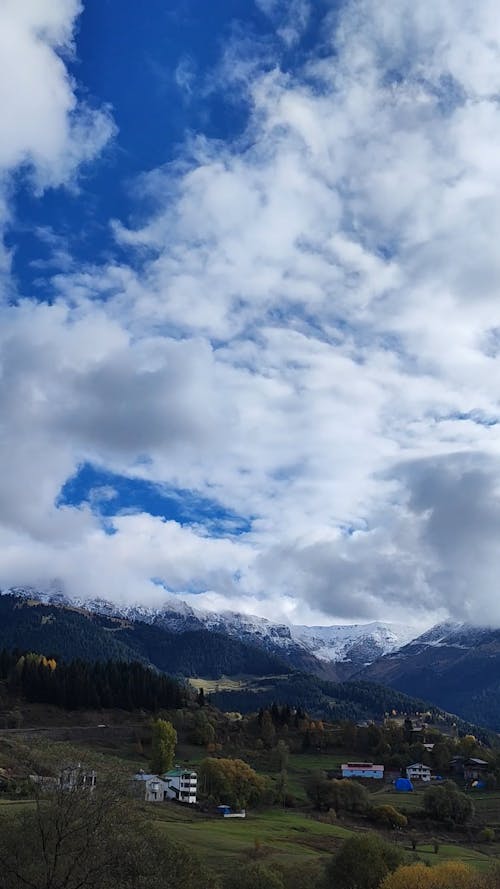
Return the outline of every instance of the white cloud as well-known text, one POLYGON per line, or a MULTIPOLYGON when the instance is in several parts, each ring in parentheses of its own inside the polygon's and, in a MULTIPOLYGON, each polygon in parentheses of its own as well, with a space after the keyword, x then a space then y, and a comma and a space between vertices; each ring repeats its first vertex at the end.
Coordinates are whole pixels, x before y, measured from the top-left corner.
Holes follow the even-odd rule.
POLYGON ((311 3, 307 0, 255 0, 257 7, 276 24, 277 33, 288 48, 297 44, 307 27, 311 16, 311 3))
POLYGON ((174 75, 174 79, 178 87, 187 99, 191 98, 193 91, 193 86, 196 79, 196 65, 192 57, 188 56, 183 56, 179 61, 175 69, 174 75))
MULTIPOLYGON (((324 41, 332 47, 295 76, 275 70, 255 74, 247 86, 252 110, 246 135, 232 144, 193 139, 181 163, 144 175, 140 190, 154 192, 157 209, 139 231, 115 224, 116 238, 142 261, 85 268, 55 278, 56 305, 7 309, 1 331, 4 478, 0 484, 0 518, 7 543, 0 566, 0 583, 58 576, 77 592, 149 598, 159 595, 152 576, 175 590, 201 591, 204 601, 306 619, 308 615, 347 619, 420 615, 500 618, 494 607, 498 557, 499 402, 498 387, 500 165, 495 147, 500 135, 500 24, 491 0, 477 7, 466 0, 416 6, 405 0, 347 2, 340 17, 324 23, 324 41), (183 528, 146 515, 117 517, 115 535, 106 535, 90 511, 54 507, 61 485, 83 459, 122 473, 193 490, 252 520, 249 533, 219 540, 202 527, 183 528)), ((45 149, 53 171, 49 178, 28 137, 16 156, 31 158, 41 181, 66 180, 56 144, 45 149)), ((50 48, 63 96, 71 87, 59 59, 50 48)), ((281 16, 281 4, 260 2, 267 15, 281 16)), ((73 17, 68 29, 49 39, 68 43, 73 17)), ((57 110, 67 121, 64 101, 57 110)))
POLYGON ((2 122, 2 138, 0 142, 0 179, 5 186, 12 171, 22 167, 28 172, 34 188, 40 191, 50 186, 73 185, 80 164, 94 159, 113 134, 114 126, 108 109, 92 109, 77 99, 75 83, 64 61, 73 54, 73 33, 76 20, 83 8, 78 0, 5 0, 0 7, 0 114, 2 122))

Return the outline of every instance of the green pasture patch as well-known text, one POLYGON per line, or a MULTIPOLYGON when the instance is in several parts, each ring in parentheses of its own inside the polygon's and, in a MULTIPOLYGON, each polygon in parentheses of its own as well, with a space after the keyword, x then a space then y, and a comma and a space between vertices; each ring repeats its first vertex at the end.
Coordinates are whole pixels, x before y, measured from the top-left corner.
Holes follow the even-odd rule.
POLYGON ((439 849, 436 855, 433 844, 425 843, 421 845, 418 844, 415 855, 431 865, 450 860, 461 861, 474 867, 480 870, 487 870, 491 865, 492 857, 469 847, 452 844, 439 844, 439 849))
POLYGON ((0 800, 0 817, 11 817, 33 809, 35 804, 33 800, 27 799, 21 800, 0 800))
POLYGON ((423 808, 423 791, 418 790, 413 792, 404 793, 395 791, 392 787, 388 788, 387 786, 381 788, 373 793, 371 802, 375 805, 390 805, 401 811, 408 811, 409 813, 423 808))
POLYGON ((227 870, 237 858, 243 862, 254 859, 286 864, 313 859, 333 851, 345 839, 354 834, 351 830, 335 825, 326 824, 296 813, 272 810, 265 813, 249 814, 246 819, 229 819, 198 816, 189 821, 165 820, 162 813, 161 820, 156 818, 156 824, 171 837, 194 848, 216 869, 227 870))

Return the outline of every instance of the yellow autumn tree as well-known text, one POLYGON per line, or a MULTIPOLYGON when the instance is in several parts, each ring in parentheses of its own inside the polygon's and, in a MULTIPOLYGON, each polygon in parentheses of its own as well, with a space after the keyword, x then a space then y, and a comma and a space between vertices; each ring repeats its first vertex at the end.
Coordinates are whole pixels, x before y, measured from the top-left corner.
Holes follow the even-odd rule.
POLYGON ((227 804, 232 806, 244 808, 249 805, 255 805, 261 802, 268 788, 265 780, 259 775, 245 762, 239 759, 219 758, 208 757, 200 763, 199 770, 201 785, 207 795, 219 804, 227 804))
POLYGON ((382 883, 380 889, 474 889, 477 885, 477 874, 462 862, 445 862, 432 867, 419 863, 401 867, 386 877, 382 883))

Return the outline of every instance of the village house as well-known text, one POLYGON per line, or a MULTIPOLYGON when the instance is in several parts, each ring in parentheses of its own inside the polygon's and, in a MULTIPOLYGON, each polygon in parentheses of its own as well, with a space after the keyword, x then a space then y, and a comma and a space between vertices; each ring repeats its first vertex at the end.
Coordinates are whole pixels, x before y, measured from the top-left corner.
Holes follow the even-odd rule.
POLYGON ((449 765, 450 770, 453 774, 463 776, 464 766, 466 759, 464 756, 454 756, 450 762, 449 765))
POLYGON ((384 778, 384 766, 371 763, 361 762, 353 762, 341 765, 342 778, 359 778, 376 779, 380 780, 384 778))
POLYGON ((409 780, 413 782, 431 782, 431 771, 430 767, 422 763, 416 763, 406 767, 406 775, 409 780))
POLYGON ((179 768, 175 768, 163 774, 163 779, 166 785, 167 798, 174 799, 187 804, 196 804, 197 800, 197 772, 179 768))
POLYGON ((197 804, 197 773, 190 770, 177 768, 169 771, 162 776, 140 772, 133 777, 139 793, 146 802, 161 802, 165 800, 174 800, 186 804, 197 804))
POLYGON ((464 762, 463 769, 463 774, 465 782, 481 781, 486 777, 489 767, 487 762, 478 758, 469 758, 464 762))
POLYGON ((466 782, 470 783, 482 780, 486 777, 489 767, 488 763, 481 759, 472 757, 468 758, 457 756, 450 761, 450 768, 453 773, 462 777, 466 782))
POLYGON ((162 802, 165 798, 165 785, 161 778, 157 775, 140 772, 134 776, 135 787, 139 794, 147 802, 162 802))
POLYGON ((66 791, 73 791, 78 789, 92 791, 95 789, 97 782, 97 776, 95 770, 86 769, 79 764, 69 765, 62 768, 57 776, 41 776, 33 773, 29 777, 30 781, 46 791, 54 791, 60 788, 66 791))
POLYGON ((71 791, 77 789, 88 790, 92 791, 96 788, 97 778, 95 770, 85 769, 80 763, 73 765, 68 765, 61 770, 59 777, 59 785, 65 790, 71 791))

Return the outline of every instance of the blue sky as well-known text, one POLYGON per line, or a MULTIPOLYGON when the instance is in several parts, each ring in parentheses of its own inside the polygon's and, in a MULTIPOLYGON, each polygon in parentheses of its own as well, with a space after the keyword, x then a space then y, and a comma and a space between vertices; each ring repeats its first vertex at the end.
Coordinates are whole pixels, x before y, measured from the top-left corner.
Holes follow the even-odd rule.
POLYGON ((157 604, 170 594, 203 608, 228 608, 301 623, 349 622, 376 618, 424 624, 447 617, 474 619, 479 611, 499 622, 496 587, 500 506, 498 359, 500 261, 498 257, 500 32, 494 1, 442 0, 431 8, 404 0, 213 0, 151 0, 147 7, 119 1, 41 0, 22 4, 7 0, 0 11, 0 107, 4 124, 0 155, 0 460, 0 586, 60 584, 69 594, 157 604))

